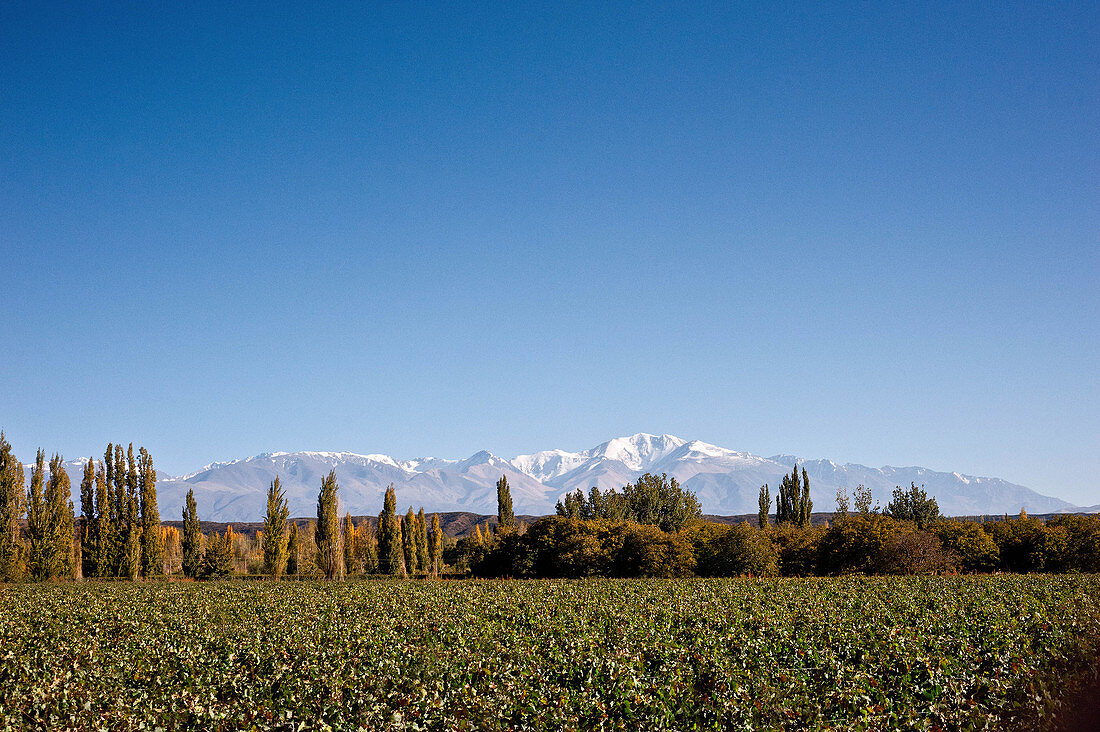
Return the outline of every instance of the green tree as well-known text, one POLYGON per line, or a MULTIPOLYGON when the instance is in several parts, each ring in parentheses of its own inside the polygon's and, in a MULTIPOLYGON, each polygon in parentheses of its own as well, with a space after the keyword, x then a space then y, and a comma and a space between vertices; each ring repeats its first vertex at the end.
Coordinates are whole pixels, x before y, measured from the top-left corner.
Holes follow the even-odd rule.
POLYGON ((760 487, 759 498, 758 527, 765 528, 769 525, 769 516, 771 508, 771 503, 770 490, 767 483, 760 487))
POLYGON ((419 532, 416 526, 416 518, 410 506, 406 515, 403 520, 401 529, 402 533, 402 544, 403 556, 409 575, 416 575, 421 569, 418 565, 418 556, 416 548, 416 536, 419 532))
POLYGON ((429 552, 427 524, 423 507, 421 507, 417 515, 416 549, 417 551, 417 563, 421 572, 431 573, 429 552))
POLYGON ((141 530, 138 476, 136 462, 131 443, 127 451, 123 451, 121 445, 116 445, 116 463, 115 467, 116 499, 120 502, 121 528, 121 552, 119 559, 118 576, 133 580, 138 577, 141 566, 141 530))
POLYGON ((286 569, 288 560, 288 547, 287 524, 289 513, 288 503, 280 484, 280 479, 277 475, 269 486, 267 497, 267 508, 264 522, 263 535, 264 572, 278 580, 286 569))
POLYGON ((810 497, 810 482, 805 468, 802 469, 802 481, 801 494, 799 502, 799 525, 803 527, 809 527, 811 524, 811 520, 813 503, 810 497))
POLYGON ((183 524, 183 530, 181 540, 182 562, 182 569, 185 576, 191 578, 197 578, 202 570, 203 547, 203 539, 200 522, 197 512, 197 506, 192 488, 188 490, 182 516, 183 524))
POLYGON ((393 484, 390 484, 385 493, 383 509, 379 517, 378 553, 379 557, 379 571, 383 573, 398 576, 405 576, 406 572, 403 555, 400 523, 396 513, 396 498, 393 484))
POLYGON ((318 494, 317 511, 317 522, 315 532, 315 540, 317 548, 316 562, 327 580, 339 579, 344 576, 342 539, 338 514, 338 485, 334 469, 323 480, 318 494))
POLYGON ((49 538, 44 496, 45 472, 45 457, 42 450, 38 449, 30 486, 27 496, 27 527, 28 539, 27 568, 32 578, 39 580, 47 579, 49 574, 49 538))
POLYGON ((430 545, 430 562, 431 574, 437 577, 440 575, 442 567, 443 541, 443 533, 441 528, 438 514, 433 514, 431 530, 430 545))
POLYGON ((506 475, 502 475, 496 485, 497 491, 498 513, 498 530, 505 529, 515 528, 515 518, 510 491, 506 475))
MULTIPOLYGON (((862 515, 869 515, 872 511, 872 494, 870 489, 866 488, 863 484, 858 484, 855 490, 854 497, 854 506, 856 511, 862 515)), ((879 509, 875 507, 875 513, 879 509)))
POLYGON ((16 459, 4 433, 0 430, 0 581, 16 581, 22 577, 25 567, 24 545, 21 533, 21 524, 26 508, 25 476, 22 463, 16 459))
POLYGON ((923 488, 916 488, 915 483, 911 483, 911 488, 906 490, 898 486, 893 492, 893 499, 886 508, 885 513, 895 519, 915 522, 918 528, 922 529, 937 520, 940 514, 938 504, 934 498, 929 498, 923 488))
MULTIPOLYGON (((626 518, 642 524, 656 525, 664 531, 676 531, 685 526, 688 522, 701 517, 701 506, 693 493, 681 487, 676 478, 668 478, 667 473, 659 476, 646 473, 634 482, 624 487, 622 496, 628 509, 626 518)), ((611 497, 603 497, 609 506, 615 500, 613 491, 611 497)))
POLYGON ((138 468, 138 480, 140 492, 140 504, 142 531, 141 538, 142 572, 145 577, 162 576, 164 569, 164 538, 159 513, 156 485, 157 476, 150 453, 142 446, 139 451, 138 468))
POLYGON ((80 487, 81 505, 80 529, 79 534, 81 550, 81 577, 97 577, 96 564, 98 552, 96 506, 96 498, 95 491, 96 487, 95 466, 94 460, 90 458, 84 465, 83 474, 80 487))
POLYGON ((49 469, 50 473, 44 496, 47 540, 47 577, 52 579, 72 577, 74 569, 73 563, 74 533, 74 511, 71 499, 71 481, 64 467, 62 457, 56 453, 50 461, 49 469))
POLYGON ((232 570, 233 548, 233 533, 231 527, 227 526, 224 534, 212 533, 208 540, 199 571, 199 576, 203 578, 215 578, 227 576, 232 570))
POLYGON ((795 467, 790 475, 784 475, 780 485, 776 501, 776 524, 794 523, 792 524, 801 524, 801 486, 797 466, 795 467))
POLYGON ((112 521, 112 510, 111 483, 107 476, 104 463, 100 462, 96 467, 95 476, 95 498, 96 502, 95 517, 95 561, 94 577, 108 577, 113 575, 112 566, 113 548, 116 541, 116 528, 112 521))

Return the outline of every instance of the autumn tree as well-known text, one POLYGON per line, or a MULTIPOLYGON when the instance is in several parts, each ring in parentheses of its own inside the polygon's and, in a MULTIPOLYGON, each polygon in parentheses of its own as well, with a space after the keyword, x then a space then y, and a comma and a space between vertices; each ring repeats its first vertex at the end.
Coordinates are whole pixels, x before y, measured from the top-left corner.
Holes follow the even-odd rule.
POLYGON ((71 499, 71 482, 60 455, 55 453, 49 464, 50 477, 47 483, 44 497, 48 551, 48 559, 47 574, 50 579, 72 577, 74 570, 74 510, 71 499))
POLYGON ((316 562, 326 579, 338 579, 344 576, 343 553, 340 525, 338 514, 338 485, 334 469, 323 480, 318 494, 317 511, 317 522, 315 532, 315 540, 317 548, 316 562))
POLYGON ((433 514, 429 547, 429 551, 430 571, 432 575, 438 577, 442 569, 443 535, 438 514, 433 514))
POLYGON ((11 445, 7 441, 4 433, 0 430, 0 581, 16 581, 22 577, 25 567, 25 558, 24 545, 21 534, 21 523, 26 510, 27 498, 23 465, 14 456, 11 445))
POLYGON ((345 570, 347 574, 351 574, 359 569, 359 536, 356 530, 356 526, 350 516, 350 512, 346 512, 343 525, 344 547, 344 560, 345 570))
POLYGON ((287 525, 289 510, 288 503, 280 484, 280 479, 277 475, 269 486, 267 497, 267 508, 264 523, 262 544, 264 560, 264 572, 277 580, 286 569, 288 558, 288 547, 287 525))

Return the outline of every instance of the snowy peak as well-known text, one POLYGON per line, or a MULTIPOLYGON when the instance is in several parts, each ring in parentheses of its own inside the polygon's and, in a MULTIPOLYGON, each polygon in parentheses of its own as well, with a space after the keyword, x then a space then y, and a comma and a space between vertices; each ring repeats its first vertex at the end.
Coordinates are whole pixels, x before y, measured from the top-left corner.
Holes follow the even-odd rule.
POLYGON ((645 471, 686 443, 683 439, 668 434, 657 436, 645 433, 639 433, 628 437, 619 437, 604 443, 590 451, 589 456, 619 461, 634 471, 645 471))

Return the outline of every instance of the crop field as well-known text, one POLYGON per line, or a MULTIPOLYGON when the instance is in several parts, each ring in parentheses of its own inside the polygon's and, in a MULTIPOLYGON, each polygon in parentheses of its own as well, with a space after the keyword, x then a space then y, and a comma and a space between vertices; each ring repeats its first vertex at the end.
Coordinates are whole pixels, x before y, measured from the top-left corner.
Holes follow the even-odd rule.
POLYGON ((1050 716, 1090 671, 1100 641, 1100 577, 1086 575, 775 580, 367 581, 340 583, 96 583, 0 587, 0 729, 407 729, 412 730, 759 729, 1008 729, 1049 726, 1050 716))

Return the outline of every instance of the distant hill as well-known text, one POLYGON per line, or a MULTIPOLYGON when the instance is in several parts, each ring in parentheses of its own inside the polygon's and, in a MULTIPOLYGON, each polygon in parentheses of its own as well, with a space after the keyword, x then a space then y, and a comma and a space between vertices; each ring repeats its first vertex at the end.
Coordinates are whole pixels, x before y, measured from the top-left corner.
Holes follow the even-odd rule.
MULTIPOLYGON (((263 517, 267 486, 278 474, 288 497, 292 516, 313 515, 321 477, 335 469, 340 486, 341 510, 357 515, 377 516, 386 486, 395 484, 399 510, 424 507, 427 512, 496 514, 496 481, 504 474, 508 479, 516 512, 537 516, 553 513, 556 502, 567 492, 598 486, 602 491, 619 488, 646 472, 666 473, 697 494, 705 513, 720 515, 755 515, 760 485, 770 483, 773 496, 782 477, 797 463, 811 477, 811 496, 817 509, 833 510, 838 486, 852 491, 859 483, 869 487, 875 500, 885 507, 895 486, 923 485, 946 515, 1017 514, 1022 508, 1034 514, 1074 509, 1070 503, 1001 479, 935 471, 920 467, 872 467, 779 455, 766 458, 694 440, 644 433, 610 440, 586 451, 551 450, 505 459, 483 450, 463 460, 428 458, 400 460, 387 455, 340 452, 274 452, 213 464, 179 477, 161 475, 157 485, 162 519, 179 518, 187 490, 194 490, 202 519, 250 523, 263 517)), ((76 498, 83 461, 74 461, 70 470, 76 498)))

